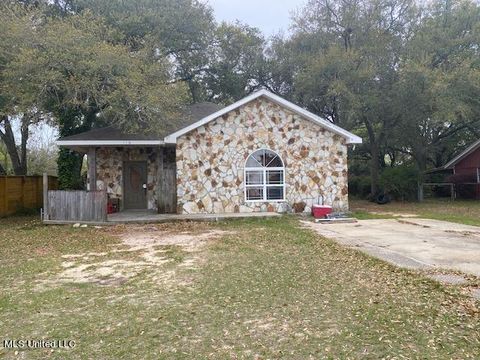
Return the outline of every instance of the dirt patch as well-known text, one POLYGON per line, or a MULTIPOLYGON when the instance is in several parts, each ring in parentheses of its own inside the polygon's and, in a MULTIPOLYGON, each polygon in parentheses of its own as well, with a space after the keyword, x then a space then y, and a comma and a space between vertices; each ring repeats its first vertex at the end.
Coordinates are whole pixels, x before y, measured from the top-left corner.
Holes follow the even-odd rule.
POLYGON ((427 225, 420 224, 416 222, 403 220, 397 220, 399 223, 404 224, 417 226, 425 228, 431 228, 431 226, 427 225))
POLYGON ((186 251, 196 251, 203 247, 208 240, 213 238, 217 238, 225 233, 224 231, 216 230, 212 230, 200 233, 193 233, 186 231, 177 233, 163 232, 155 230, 143 231, 133 231, 126 234, 122 235, 122 243, 127 246, 132 250, 139 249, 151 249, 152 247, 165 246, 181 246, 186 251))
POLYGON ((113 234, 119 238, 120 242, 114 245, 110 251, 100 252, 89 252, 81 254, 69 254, 62 256, 62 271, 53 278, 46 279, 39 284, 40 288, 50 285, 66 283, 92 283, 111 286, 120 285, 140 274, 145 274, 146 278, 157 283, 187 285, 191 283, 191 279, 174 279, 179 269, 194 269, 202 264, 201 252, 208 242, 228 234, 226 231, 194 228, 189 230, 184 228, 176 232, 161 226, 129 226, 114 230, 113 234))
POLYGON ((376 215, 385 216, 389 216, 403 218, 415 218, 419 216, 417 214, 409 213, 405 213, 386 211, 369 211, 369 213, 376 215))
POLYGON ((480 236, 480 232, 470 231, 465 231, 449 230, 445 230, 445 232, 455 234, 459 234, 465 236, 480 236))

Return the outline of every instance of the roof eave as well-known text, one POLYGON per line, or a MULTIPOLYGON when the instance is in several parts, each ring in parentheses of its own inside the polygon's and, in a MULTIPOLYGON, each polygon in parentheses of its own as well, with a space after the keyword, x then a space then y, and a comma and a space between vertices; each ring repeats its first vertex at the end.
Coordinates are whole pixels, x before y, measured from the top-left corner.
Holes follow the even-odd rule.
POLYGON ((67 147, 72 146, 157 146, 165 144, 165 142, 161 140, 59 140, 55 142, 57 146, 63 146, 67 147))
POLYGON ((469 155, 479 147, 480 147, 480 139, 479 139, 466 149, 446 164, 442 167, 445 169, 452 169, 458 162, 462 160, 467 156, 469 155))

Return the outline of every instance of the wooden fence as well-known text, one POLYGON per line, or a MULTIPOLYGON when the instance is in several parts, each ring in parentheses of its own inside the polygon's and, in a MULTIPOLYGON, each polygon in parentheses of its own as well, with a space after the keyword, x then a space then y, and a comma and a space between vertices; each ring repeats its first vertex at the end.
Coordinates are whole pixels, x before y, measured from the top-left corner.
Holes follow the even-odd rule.
MULTIPOLYGON (((42 206, 43 197, 42 176, 0 176, 0 217, 10 215, 25 209, 40 209, 42 206)), ((48 178, 49 189, 58 189, 58 181, 56 177, 50 176, 48 178)))
POLYGON ((44 222, 107 222, 107 195, 106 191, 77 191, 49 190, 46 200, 46 204, 44 214, 44 222))

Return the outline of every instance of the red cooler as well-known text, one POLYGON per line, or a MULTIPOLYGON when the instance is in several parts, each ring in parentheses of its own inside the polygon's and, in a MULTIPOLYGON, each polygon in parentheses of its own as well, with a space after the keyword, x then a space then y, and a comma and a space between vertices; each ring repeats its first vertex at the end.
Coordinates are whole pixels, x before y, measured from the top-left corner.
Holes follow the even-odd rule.
POLYGON ((332 207, 328 205, 313 205, 312 208, 312 214, 316 219, 325 218, 328 214, 332 213, 332 207))

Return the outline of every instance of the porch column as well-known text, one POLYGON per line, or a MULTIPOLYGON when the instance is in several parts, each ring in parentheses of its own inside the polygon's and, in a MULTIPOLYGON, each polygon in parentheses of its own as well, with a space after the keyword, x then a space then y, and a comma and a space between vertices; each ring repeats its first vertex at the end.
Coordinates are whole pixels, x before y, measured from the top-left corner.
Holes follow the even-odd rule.
POLYGON ((88 150, 87 156, 88 172, 88 186, 87 190, 92 191, 93 191, 97 190, 96 185, 96 148, 91 146, 88 150))
POLYGON ((157 189, 157 213, 165 213, 165 197, 164 193, 165 189, 164 156, 164 147, 159 147, 157 151, 157 189))

